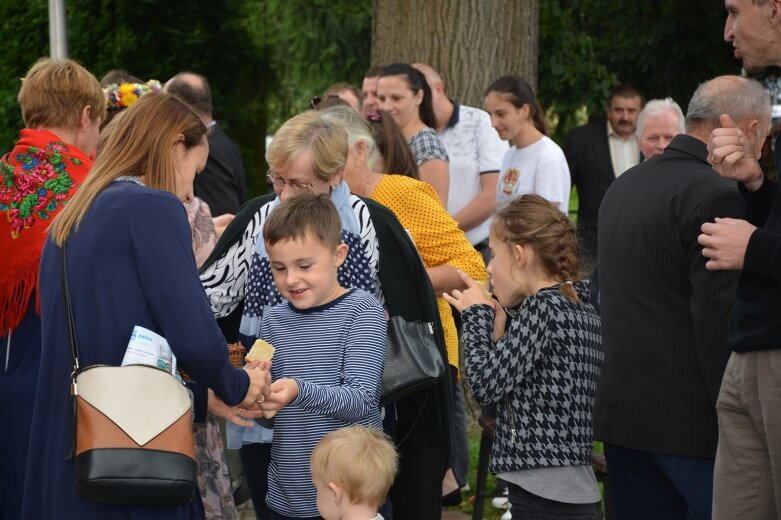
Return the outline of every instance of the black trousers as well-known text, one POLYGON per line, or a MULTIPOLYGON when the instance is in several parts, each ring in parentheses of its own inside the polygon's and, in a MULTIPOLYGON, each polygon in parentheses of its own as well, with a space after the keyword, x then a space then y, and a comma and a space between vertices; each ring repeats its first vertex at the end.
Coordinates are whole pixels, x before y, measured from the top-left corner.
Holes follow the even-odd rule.
POLYGON ((255 443, 243 445, 239 452, 241 461, 248 489, 249 489, 257 520, 272 520, 271 511, 267 506, 265 500, 268 490, 268 469, 271 458, 271 443, 255 443))
POLYGON ((575 504, 559 502, 543 498, 533 494, 514 484, 508 482, 510 509, 513 520, 602 520, 601 501, 590 504, 575 504))

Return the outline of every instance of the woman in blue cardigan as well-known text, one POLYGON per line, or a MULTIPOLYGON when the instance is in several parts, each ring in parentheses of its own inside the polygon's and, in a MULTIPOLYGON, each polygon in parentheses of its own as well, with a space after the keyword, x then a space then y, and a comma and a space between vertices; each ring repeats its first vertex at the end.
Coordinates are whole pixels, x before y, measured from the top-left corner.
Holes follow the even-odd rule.
POLYGON ((208 152, 205 127, 188 106, 168 94, 144 97, 132 106, 109 138, 88 177, 68 205, 53 222, 42 256, 40 274, 43 349, 37 398, 33 418, 22 518, 137 519, 187 519, 204 517, 198 493, 189 504, 177 507, 116 506, 90 502, 75 495, 73 463, 65 460, 70 442, 70 395, 71 355, 62 294, 61 247, 67 243, 68 277, 81 367, 97 364, 120 366, 133 328, 138 324, 165 337, 180 365, 194 380, 189 386, 195 395, 196 421, 205 417, 208 387, 228 406, 257 409, 256 401, 269 394, 268 366, 236 369, 229 364, 226 343, 212 314, 198 277, 191 245, 191 233, 182 201, 192 190, 193 177, 204 165, 208 152))

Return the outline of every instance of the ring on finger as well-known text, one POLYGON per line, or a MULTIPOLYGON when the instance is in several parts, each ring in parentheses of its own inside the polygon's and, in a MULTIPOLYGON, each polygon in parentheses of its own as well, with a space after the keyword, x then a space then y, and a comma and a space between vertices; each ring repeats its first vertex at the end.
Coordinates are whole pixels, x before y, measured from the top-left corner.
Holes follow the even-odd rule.
POLYGON ((257 400, 256 401, 257 404, 260 404, 264 402, 265 398, 266 397, 262 394, 261 394, 259 399, 257 400))

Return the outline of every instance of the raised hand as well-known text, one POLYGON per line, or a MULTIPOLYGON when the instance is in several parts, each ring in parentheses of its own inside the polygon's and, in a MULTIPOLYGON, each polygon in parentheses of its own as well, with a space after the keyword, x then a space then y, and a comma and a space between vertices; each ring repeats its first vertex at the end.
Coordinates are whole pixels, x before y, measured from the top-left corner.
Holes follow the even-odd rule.
POLYGON ((443 292, 443 297, 447 302, 455 307, 459 312, 463 312, 467 308, 473 305, 480 304, 485 304, 493 306, 493 301, 481 283, 474 280, 462 271, 458 271, 459 275, 466 286, 466 290, 455 290, 448 294, 443 292))
POLYGON ((754 191, 760 187, 764 178, 759 163, 757 154, 760 148, 755 141, 755 136, 748 136, 737 126, 729 115, 724 114, 720 116, 721 128, 717 128, 712 131, 708 145, 708 163, 723 177, 743 183, 749 191, 754 191))

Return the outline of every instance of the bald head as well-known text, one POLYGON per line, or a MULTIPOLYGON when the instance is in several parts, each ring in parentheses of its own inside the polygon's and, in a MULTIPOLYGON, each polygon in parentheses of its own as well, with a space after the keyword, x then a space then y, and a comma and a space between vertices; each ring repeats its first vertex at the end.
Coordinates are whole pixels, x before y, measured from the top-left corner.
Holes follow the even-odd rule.
POLYGON ((764 126, 769 126, 771 113, 770 96, 765 88, 757 81, 739 76, 726 75, 717 77, 700 85, 692 96, 686 116, 686 128, 688 133, 695 132, 709 134, 712 130, 721 126, 720 119, 721 115, 726 114, 739 126, 743 123, 758 121, 764 126))
POLYGON ((421 72, 425 77, 427 82, 434 92, 436 86, 441 86, 444 92, 444 84, 441 77, 438 72, 428 65, 421 63, 413 63, 411 66, 421 72))
POLYGON ((212 103, 210 87, 208 81, 204 76, 190 72, 180 72, 169 80, 164 87, 164 91, 176 96, 186 103, 203 119, 211 119, 212 115, 212 103))

